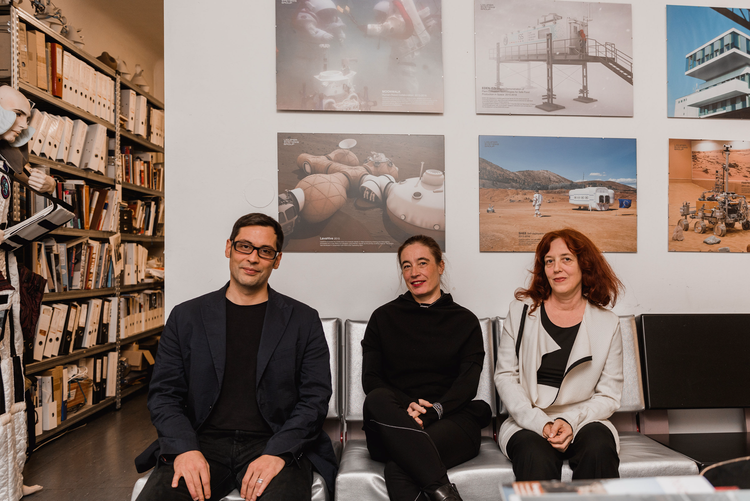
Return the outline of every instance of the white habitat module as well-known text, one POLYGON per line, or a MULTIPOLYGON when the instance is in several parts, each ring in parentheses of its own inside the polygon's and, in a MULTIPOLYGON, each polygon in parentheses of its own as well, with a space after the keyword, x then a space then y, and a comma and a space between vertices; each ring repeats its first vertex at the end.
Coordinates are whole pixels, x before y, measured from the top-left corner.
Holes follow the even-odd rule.
POLYGON ((386 204, 389 218, 399 227, 410 234, 424 234, 439 240, 445 240, 444 172, 434 169, 427 169, 420 178, 410 178, 395 184, 390 185, 387 197, 386 204))
POLYGON ((317 91, 328 97, 332 97, 354 92, 353 82, 353 78, 357 73, 353 71, 349 71, 345 75, 343 71, 335 70, 326 70, 314 76, 317 82, 317 91))
POLYGON ((595 210, 604 211, 609 210, 611 204, 615 203, 614 191, 605 187, 588 187, 586 188, 575 189, 569 191, 569 203, 575 205, 579 208, 586 208, 589 210, 595 210))

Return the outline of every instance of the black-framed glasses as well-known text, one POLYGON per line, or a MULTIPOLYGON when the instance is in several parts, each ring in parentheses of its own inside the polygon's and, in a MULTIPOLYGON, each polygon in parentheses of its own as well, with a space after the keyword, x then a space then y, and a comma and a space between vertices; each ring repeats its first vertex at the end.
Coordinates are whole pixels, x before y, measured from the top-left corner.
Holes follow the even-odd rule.
POLYGON ((253 251, 257 251, 260 258, 268 260, 273 260, 278 255, 278 251, 268 246, 257 247, 246 241, 240 240, 238 241, 233 241, 232 246, 233 249, 240 254, 249 255, 253 253, 253 251))

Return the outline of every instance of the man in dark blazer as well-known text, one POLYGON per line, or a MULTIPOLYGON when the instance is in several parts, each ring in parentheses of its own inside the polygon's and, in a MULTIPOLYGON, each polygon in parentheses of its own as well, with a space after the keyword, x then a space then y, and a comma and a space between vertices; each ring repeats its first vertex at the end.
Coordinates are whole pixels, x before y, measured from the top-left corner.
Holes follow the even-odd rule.
POLYGON ((223 288, 174 307, 162 334, 149 391, 148 406, 159 438, 135 460, 139 472, 157 466, 137 500, 194 499, 219 499, 237 487, 245 499, 254 500, 263 493, 263 500, 310 500, 313 467, 323 476, 330 491, 333 487, 337 468, 331 441, 322 428, 332 391, 328 348, 317 311, 268 287, 268 277, 280 265, 283 231, 275 219, 256 213, 241 217, 235 224, 224 251, 230 262, 230 282, 223 288))

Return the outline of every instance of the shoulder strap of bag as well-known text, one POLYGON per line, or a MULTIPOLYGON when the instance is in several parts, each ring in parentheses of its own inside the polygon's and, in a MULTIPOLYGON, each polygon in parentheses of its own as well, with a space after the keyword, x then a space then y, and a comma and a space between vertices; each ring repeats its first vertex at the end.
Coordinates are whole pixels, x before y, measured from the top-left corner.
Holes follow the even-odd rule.
POLYGON ((516 342, 515 349, 516 357, 518 358, 520 350, 521 340, 522 340, 525 323, 527 313, 528 309, 528 304, 524 304, 523 310, 516 342))

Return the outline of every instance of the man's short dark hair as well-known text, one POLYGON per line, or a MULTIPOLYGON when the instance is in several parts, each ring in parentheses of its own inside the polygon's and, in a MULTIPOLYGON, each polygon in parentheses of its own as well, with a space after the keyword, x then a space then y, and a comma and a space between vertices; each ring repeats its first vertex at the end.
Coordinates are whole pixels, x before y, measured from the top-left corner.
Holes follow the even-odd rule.
POLYGON ((231 233, 230 240, 234 241, 241 228, 249 226, 263 226, 273 228, 276 235, 276 250, 281 251, 283 246, 284 236, 282 228, 280 224, 276 220, 271 217, 261 213, 250 213, 241 217, 235 222, 231 233))

